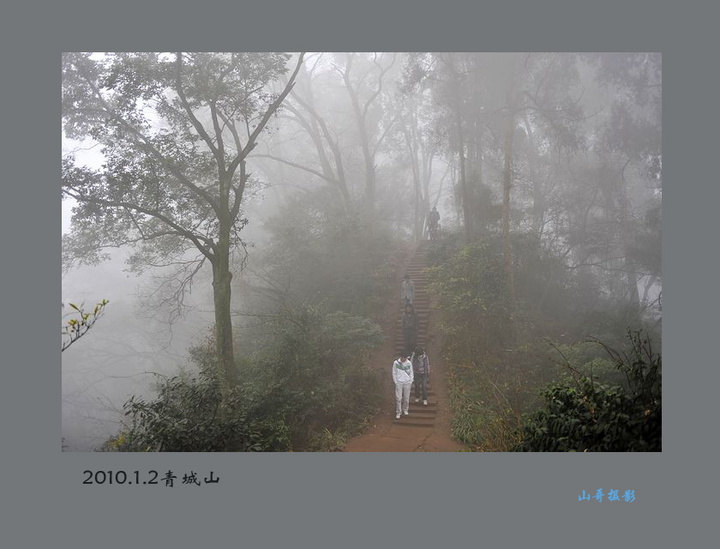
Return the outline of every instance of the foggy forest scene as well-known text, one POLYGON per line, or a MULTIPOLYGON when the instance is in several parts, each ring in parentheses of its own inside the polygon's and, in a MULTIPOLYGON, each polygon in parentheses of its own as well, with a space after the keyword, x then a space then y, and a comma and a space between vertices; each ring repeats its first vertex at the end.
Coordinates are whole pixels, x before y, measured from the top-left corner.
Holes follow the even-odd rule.
POLYGON ((69 52, 62 54, 62 450, 74 452, 419 451, 558 452, 661 451, 662 309, 661 238, 662 212, 662 61, 660 53, 262 52, 69 52))

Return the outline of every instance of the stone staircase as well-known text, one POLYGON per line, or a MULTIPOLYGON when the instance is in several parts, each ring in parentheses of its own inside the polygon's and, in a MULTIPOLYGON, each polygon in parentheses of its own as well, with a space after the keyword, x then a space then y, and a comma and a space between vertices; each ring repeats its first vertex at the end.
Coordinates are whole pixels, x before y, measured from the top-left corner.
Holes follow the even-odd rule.
MULTIPOLYGON (((405 272, 413 282, 415 287, 414 307, 419 319, 419 325, 417 345, 428 352, 428 325, 430 309, 426 273, 427 261, 426 257, 429 241, 421 241, 418 246, 405 272)), ((422 400, 416 404, 414 385, 411 391, 409 412, 409 416, 402 416, 400 420, 394 420, 394 424, 410 427, 417 427, 434 428, 437 411, 437 397, 431 383, 428 381, 428 405, 423 405, 422 400)), ((403 312, 402 307, 395 328, 395 350, 397 354, 404 350, 404 342, 402 326, 402 318, 403 312)), ((431 371, 431 380, 433 376, 432 357, 429 352, 431 371)))

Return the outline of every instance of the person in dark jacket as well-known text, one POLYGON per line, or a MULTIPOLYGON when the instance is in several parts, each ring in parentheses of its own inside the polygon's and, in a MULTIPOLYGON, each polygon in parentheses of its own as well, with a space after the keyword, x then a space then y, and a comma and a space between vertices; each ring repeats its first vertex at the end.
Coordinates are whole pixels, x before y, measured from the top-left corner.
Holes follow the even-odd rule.
POLYGON ((431 241, 437 239, 437 233, 439 226, 440 215, 435 206, 431 211, 428 216, 428 223, 429 237, 431 241))
POLYGON ((401 285, 401 300, 405 306, 409 305, 413 305, 414 297, 414 284, 410 278, 408 274, 406 274, 401 285))
POLYGON ((421 397, 424 406, 428 406, 427 384, 429 377, 430 370, 429 359, 427 355, 422 348, 418 347, 411 357, 414 375, 415 397, 415 403, 419 402, 421 397))
POLYGON ((419 319, 417 314, 416 314, 412 305, 407 305, 405 308, 405 312, 403 316, 402 323, 404 339, 404 349, 406 356, 410 356, 414 350, 417 344, 417 339, 419 328, 419 319))

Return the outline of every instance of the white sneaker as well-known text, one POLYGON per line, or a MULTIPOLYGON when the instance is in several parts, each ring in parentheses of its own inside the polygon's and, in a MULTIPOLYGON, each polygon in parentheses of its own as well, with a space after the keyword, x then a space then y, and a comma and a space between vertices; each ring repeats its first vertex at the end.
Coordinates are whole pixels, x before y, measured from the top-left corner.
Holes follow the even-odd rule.
POLYGON ((405 414, 403 415, 407 415, 405 416, 409 415, 409 412, 407 411, 402 412, 405 414))
POLYGON ((420 400, 419 398, 415 398, 414 402, 417 403, 421 402, 420 401, 420 400))
POLYGON ((423 405, 426 406, 428 405, 428 401, 427 400, 423 400, 423 405))
POLYGON ((402 414, 397 413, 399 414, 396 414, 396 419, 400 419, 401 415, 402 414))

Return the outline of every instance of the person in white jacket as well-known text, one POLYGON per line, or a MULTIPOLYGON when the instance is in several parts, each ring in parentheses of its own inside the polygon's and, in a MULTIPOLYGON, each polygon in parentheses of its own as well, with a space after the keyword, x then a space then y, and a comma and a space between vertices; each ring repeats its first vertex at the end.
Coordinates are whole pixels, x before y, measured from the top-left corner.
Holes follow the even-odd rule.
POLYGON ((393 362, 392 375, 395 386, 396 406, 396 419, 400 419, 401 414, 409 415, 409 406, 410 390, 414 379, 412 363, 406 356, 401 355, 393 362))

